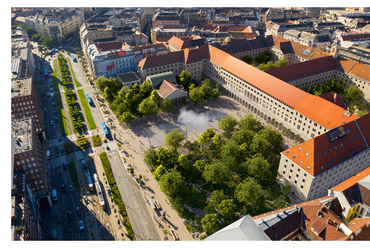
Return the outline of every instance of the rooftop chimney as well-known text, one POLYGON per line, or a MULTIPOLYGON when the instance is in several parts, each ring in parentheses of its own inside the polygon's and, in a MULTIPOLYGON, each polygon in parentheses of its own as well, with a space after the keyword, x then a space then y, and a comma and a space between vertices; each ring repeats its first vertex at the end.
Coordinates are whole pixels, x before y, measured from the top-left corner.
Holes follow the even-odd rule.
POLYGON ((336 103, 337 93, 335 93, 334 96, 334 103, 336 103))

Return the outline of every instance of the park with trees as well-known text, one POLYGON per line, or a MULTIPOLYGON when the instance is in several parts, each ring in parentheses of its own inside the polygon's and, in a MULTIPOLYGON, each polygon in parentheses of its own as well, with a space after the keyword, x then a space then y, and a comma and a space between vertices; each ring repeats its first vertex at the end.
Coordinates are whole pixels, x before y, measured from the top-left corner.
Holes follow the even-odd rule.
POLYGON ((215 129, 209 127, 193 142, 186 140, 186 136, 178 129, 172 130, 165 138, 165 146, 156 149, 152 147, 144 152, 144 161, 150 168, 161 189, 168 197, 174 209, 178 212, 180 217, 189 220, 191 223, 185 223, 190 232, 200 232, 204 231, 209 235, 230 224, 240 217, 248 214, 252 216, 288 206, 291 202, 289 197, 290 186, 281 187, 276 180, 280 157, 280 153, 283 149, 283 136, 275 130, 270 125, 264 126, 250 114, 239 121, 228 115, 218 123, 221 133, 216 133, 215 129), (194 208, 205 212, 203 219, 189 209, 194 208))

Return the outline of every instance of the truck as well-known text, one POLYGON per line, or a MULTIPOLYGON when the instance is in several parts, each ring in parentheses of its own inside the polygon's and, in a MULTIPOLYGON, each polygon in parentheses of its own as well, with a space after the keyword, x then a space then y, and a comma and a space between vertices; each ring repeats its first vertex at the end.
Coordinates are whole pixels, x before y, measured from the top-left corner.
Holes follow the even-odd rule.
POLYGON ((91 176, 86 163, 85 160, 81 160, 81 164, 82 164, 85 175, 87 179, 89 189, 91 190, 89 191, 93 191, 94 189, 93 183, 91 177, 91 176))
POLYGON ((103 210, 105 208, 105 204, 104 197, 102 193, 101 186, 100 188, 99 180, 97 174, 93 174, 94 181, 96 190, 99 200, 99 202, 102 207, 103 210))

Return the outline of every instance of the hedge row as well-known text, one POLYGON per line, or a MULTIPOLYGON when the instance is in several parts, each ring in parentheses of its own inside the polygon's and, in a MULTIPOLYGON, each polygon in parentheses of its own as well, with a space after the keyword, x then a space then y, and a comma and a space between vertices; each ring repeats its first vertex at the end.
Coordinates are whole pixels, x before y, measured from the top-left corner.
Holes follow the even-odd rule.
POLYGON ((94 135, 93 137, 92 135, 92 140, 94 148, 95 147, 101 145, 102 143, 99 135, 94 135))
POLYGON ((89 125, 90 130, 96 129, 96 125, 90 110, 89 105, 86 98, 84 93, 83 90, 78 90, 78 94, 86 117, 88 125, 89 125))
POLYGON ((125 205, 123 204, 121 195, 117 187, 116 182, 113 175, 110 163, 106 154, 106 152, 103 152, 99 154, 103 167, 105 174, 109 183, 113 198, 113 200, 118 207, 120 212, 123 217, 123 221, 126 227, 127 232, 130 239, 132 240, 135 238, 133 229, 128 218, 127 213, 125 207, 125 205))
POLYGON ((71 121, 73 127, 74 133, 83 132, 84 130, 84 125, 81 118, 81 114, 79 110, 78 103, 76 99, 76 97, 74 93, 71 89, 65 91, 65 96, 69 112, 71 121))
POLYGON ((89 144, 85 136, 86 135, 79 135, 77 139, 77 145, 83 150, 87 149, 89 146, 89 144))
POLYGON ((58 91, 59 90, 58 83, 57 71, 56 64, 56 60, 54 60, 54 66, 53 66, 54 68, 52 76, 53 86, 54 87, 54 91, 58 91))

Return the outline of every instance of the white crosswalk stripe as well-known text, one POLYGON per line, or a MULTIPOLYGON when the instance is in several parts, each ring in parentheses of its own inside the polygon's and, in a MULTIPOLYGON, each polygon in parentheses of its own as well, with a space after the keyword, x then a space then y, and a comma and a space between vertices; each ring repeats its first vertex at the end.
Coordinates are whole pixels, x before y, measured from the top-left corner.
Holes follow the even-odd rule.
POLYGON ((83 159, 83 156, 81 152, 79 151, 77 152, 76 153, 76 154, 78 158, 79 159, 83 159))
POLYGON ((59 168, 62 166, 62 163, 67 163, 66 155, 62 155, 64 156, 56 157, 54 160, 54 167, 58 169, 59 168))

